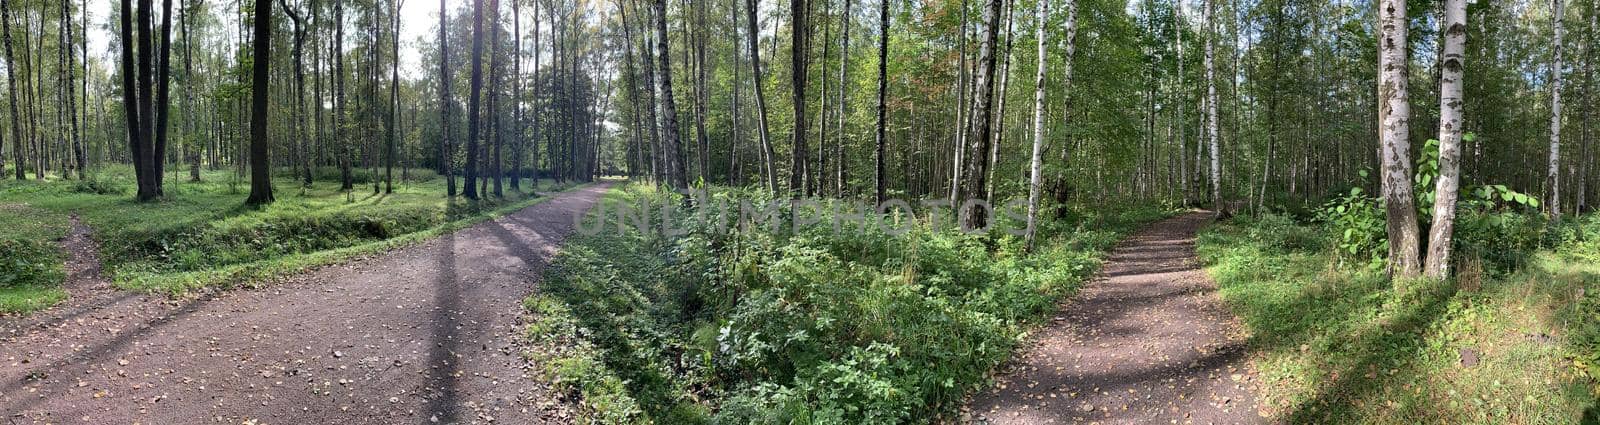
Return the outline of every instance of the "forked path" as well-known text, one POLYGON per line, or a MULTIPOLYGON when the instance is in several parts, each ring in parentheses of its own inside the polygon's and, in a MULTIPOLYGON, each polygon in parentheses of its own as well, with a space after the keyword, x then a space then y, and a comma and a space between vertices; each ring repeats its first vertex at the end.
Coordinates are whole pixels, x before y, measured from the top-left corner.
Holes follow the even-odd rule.
POLYGON ((1072 423, 1135 424, 1235 424, 1264 422, 1250 389, 1255 378, 1244 357, 1243 340, 1233 317, 1217 300, 1215 286, 1195 261, 1194 244, 1195 233, 1210 220, 1211 213, 1194 212, 1153 224, 1120 243, 1109 256, 1100 277, 1087 285, 1073 300, 1063 304, 1057 314, 1003 370, 994 389, 976 395, 969 405, 970 419, 979 424, 1068 424, 1072 423))
POLYGON ((570 412, 551 389, 528 377, 533 372, 517 346, 522 299, 534 290, 543 268, 572 229, 574 217, 587 211, 607 188, 601 184, 563 193, 521 211, 423 243, 366 259, 304 273, 264 289, 234 291, 182 301, 88 287, 73 291, 74 300, 26 319, 0 319, 0 423, 117 423, 126 424, 249 423, 270 424, 535 423, 566 422, 570 412))

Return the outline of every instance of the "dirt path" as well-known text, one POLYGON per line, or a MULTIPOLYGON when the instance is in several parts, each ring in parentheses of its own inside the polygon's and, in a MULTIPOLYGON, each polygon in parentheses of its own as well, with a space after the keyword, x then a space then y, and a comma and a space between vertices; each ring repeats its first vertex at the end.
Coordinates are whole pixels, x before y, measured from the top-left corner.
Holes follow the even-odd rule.
MULTIPOLYGON (((257 423, 261 424, 540 423, 566 423, 570 413, 551 391, 533 379, 517 345, 522 299, 534 289, 544 266, 571 230, 574 217, 591 207, 606 188, 599 185, 572 191, 500 219, 488 221, 429 242, 349 264, 318 269, 265 289, 235 291, 184 301, 97 288, 95 284, 68 284, 75 297, 65 305, 23 320, 0 323, 0 423, 257 423)), ((92 271, 68 265, 91 281, 92 271)))
POLYGON ((975 396, 969 406, 972 422, 993 424, 1110 423, 1141 424, 1225 424, 1266 422, 1257 412, 1255 400, 1250 391, 1255 376, 1246 363, 1234 318, 1216 301, 1215 285, 1196 264, 1193 249, 1194 235, 1211 217, 1210 213, 1196 212, 1156 223, 1121 242, 1110 255, 1100 278, 1091 283, 1073 300, 1063 304, 1054 321, 1034 335, 1033 340, 1003 371, 994 389, 975 396))

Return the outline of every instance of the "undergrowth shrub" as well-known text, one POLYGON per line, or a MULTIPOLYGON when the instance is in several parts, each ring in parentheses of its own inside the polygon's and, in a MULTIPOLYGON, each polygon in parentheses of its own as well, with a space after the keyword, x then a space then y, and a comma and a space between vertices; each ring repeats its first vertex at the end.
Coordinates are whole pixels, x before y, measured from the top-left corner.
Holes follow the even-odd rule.
POLYGON ((64 278, 61 264, 62 257, 56 246, 45 241, 0 238, 0 288, 33 285, 53 285, 60 282, 64 278))
MULTIPOLYGON (((885 423, 924 422, 954 411, 967 393, 981 385, 987 372, 1007 358, 1032 321, 1053 310, 1057 302, 1093 273, 1101 256, 1125 230, 1166 213, 1151 207, 1136 213, 1073 209, 1066 220, 1043 219, 1038 251, 1025 254, 1018 238, 1000 233, 964 234, 919 220, 905 233, 892 232, 905 214, 868 215, 866 226, 835 229, 827 223, 794 230, 746 226, 744 231, 717 232, 715 225, 689 223, 678 226, 688 233, 674 236, 634 230, 632 216, 620 234, 614 209, 605 216, 601 233, 573 239, 553 263, 544 282, 544 293, 564 303, 607 367, 596 373, 617 375, 643 410, 631 419, 671 423, 885 423)), ((771 193, 743 189, 715 190, 708 198, 687 200, 644 186, 628 186, 601 201, 627 203, 659 212, 662 206, 722 201, 775 199, 771 193)), ((659 229, 661 214, 651 214, 652 229, 659 229)), ((600 380, 569 380, 580 388, 600 380)))

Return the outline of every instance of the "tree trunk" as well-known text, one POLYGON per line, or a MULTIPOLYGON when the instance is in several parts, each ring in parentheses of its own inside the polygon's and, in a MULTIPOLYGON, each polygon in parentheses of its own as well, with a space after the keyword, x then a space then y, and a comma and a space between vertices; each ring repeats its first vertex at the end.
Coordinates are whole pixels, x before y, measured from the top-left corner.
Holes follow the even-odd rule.
POLYGON ((1459 167, 1460 147, 1463 134, 1463 118, 1464 56, 1466 33, 1466 0, 1446 0, 1443 7, 1445 35, 1441 61, 1441 107, 1440 111, 1438 177, 1436 184, 1433 214, 1424 274, 1433 279, 1444 279, 1449 275, 1453 232, 1459 183, 1459 167))
POLYGON ((770 136, 766 102, 763 84, 764 79, 761 69, 761 62, 758 46, 758 41, 760 33, 757 26, 757 0, 744 0, 746 5, 748 31, 749 35, 748 42, 754 90, 756 98, 756 106, 760 139, 763 152, 763 163, 767 189, 773 192, 777 192, 775 158, 775 151, 770 136))
POLYGON ((464 165, 464 189, 463 196, 474 201, 479 198, 477 182, 478 139, 481 119, 480 114, 480 102, 482 78, 483 34, 484 29, 483 20, 483 0, 473 0, 473 39, 468 109, 468 131, 466 143, 466 161, 464 165))
POLYGON ((999 167, 1001 145, 1004 140, 1005 118, 1010 80, 1010 68, 1014 54, 1013 46, 1014 36, 1015 0, 1006 0, 1004 6, 1006 27, 1004 36, 1005 42, 1004 50, 1006 57, 1001 63, 998 76, 999 80, 998 88, 996 93, 997 99, 992 121, 993 130, 986 160, 988 164, 986 188, 986 193, 993 194, 995 191, 996 171, 999 167))
POLYGON ((791 197, 797 199, 803 195, 806 187, 805 179, 809 171, 807 157, 807 133, 805 128, 807 107, 805 90, 808 79, 807 69, 810 25, 809 20, 809 12, 807 0, 790 0, 791 26, 791 78, 794 112, 794 124, 792 147, 790 185, 789 189, 791 197))
POLYGON ((1204 17, 1206 27, 1205 31, 1204 62, 1207 84, 1207 99, 1206 103, 1207 135, 1210 151, 1211 171, 1212 199, 1215 211, 1219 218, 1229 216, 1230 213, 1222 196, 1222 185, 1221 180, 1222 168, 1220 160, 1220 144, 1218 132, 1218 112, 1215 73, 1214 46, 1215 32, 1214 18, 1215 0, 1206 0, 1205 6, 1204 17))
POLYGON ((1034 246, 1036 231, 1038 202, 1042 184, 1042 152, 1044 140, 1044 124, 1045 78, 1048 65, 1048 57, 1046 52, 1048 33, 1046 32, 1048 0, 1038 0, 1035 10, 1037 51, 1037 70, 1035 76, 1035 105, 1033 117, 1034 137, 1031 151, 1029 192, 1025 233, 1026 248, 1031 251, 1034 246))
MULTIPOLYGON (((274 202, 270 178, 268 139, 268 115, 269 75, 272 24, 271 23, 270 1, 256 1, 255 8, 253 42, 253 59, 251 141, 250 147, 251 191, 245 203, 253 205, 259 205, 274 202)), ((170 0, 163 1, 170 4, 170 0)))
POLYGON ((1386 203, 1390 272, 1399 277, 1410 278, 1420 274, 1419 247, 1419 232, 1411 183, 1412 175, 1408 136, 1410 111, 1408 99, 1407 62, 1407 18, 1404 0, 1381 0, 1379 7, 1380 38, 1379 43, 1379 112, 1383 192, 1386 203))
MULTIPOLYGON (((280 5, 292 21, 293 41, 293 48, 292 53, 294 65, 295 103, 295 137, 300 140, 291 143, 291 147, 298 143, 301 153, 296 160, 301 162, 303 173, 302 187, 310 187, 311 174, 309 162, 309 138, 306 134, 306 126, 305 86, 303 66, 303 50, 305 35, 305 24, 299 14, 284 0, 280 0, 280 5)), ((186 79, 190 76, 186 73, 186 79)))
MULTIPOLYGON (((20 181, 25 179, 25 155, 19 111, 17 103, 16 63, 12 48, 10 24, 10 0, 0 0, 0 31, 3 37, 7 66, 7 77, 9 109, 10 113, 14 161, 15 165, 14 174, 15 179, 20 181)), ((135 98, 126 95, 133 86, 132 77, 133 64, 130 41, 131 7, 129 0, 121 0, 122 17, 121 30, 122 59, 125 109, 129 114, 129 143, 130 151, 137 159, 140 146, 137 138, 132 137, 135 133, 136 127, 132 125, 137 121, 136 109, 133 109, 135 98)), ((139 175, 139 163, 135 161, 136 175, 139 175)))
POLYGON ((453 198, 456 194, 456 185, 451 166, 454 151, 451 141, 451 127, 450 112, 454 104, 450 87, 452 76, 450 71, 448 38, 447 33, 447 17, 446 0, 440 0, 439 46, 440 54, 440 72, 439 76, 441 93, 440 114, 441 126, 440 161, 439 165, 442 175, 446 181, 447 197, 453 198))
POLYGON ((1576 203, 1574 210, 1581 214, 1590 210, 1588 203, 1590 173, 1592 161, 1587 159, 1594 158, 1591 145, 1593 140, 1591 121, 1594 116, 1593 97, 1593 79, 1592 75, 1593 65, 1593 46, 1596 36, 1596 31, 1600 29, 1599 19, 1600 10, 1596 10, 1596 2, 1589 2, 1589 18, 1584 47, 1583 80, 1584 106, 1582 125, 1581 150, 1580 158, 1585 159, 1579 161, 1577 174, 1576 203))
POLYGON ((950 179, 949 196, 952 207, 959 206, 959 189, 964 166, 963 162, 968 126, 967 117, 965 111, 968 91, 968 66, 967 62, 968 20, 968 11, 967 0, 962 0, 958 6, 961 7, 959 57, 957 88, 956 118, 957 126, 954 137, 955 144, 952 150, 953 163, 950 179))
POLYGON ((401 29, 400 16, 400 11, 403 2, 399 0, 392 0, 392 29, 391 36, 393 57, 391 61, 390 106, 388 117, 388 145, 386 151, 385 176, 385 193, 393 193, 393 168, 396 160, 397 152, 396 147, 398 143, 396 128, 400 106, 398 96, 401 82, 398 77, 398 65, 400 58, 399 34, 401 29))
POLYGON ((711 182, 709 153, 710 147, 708 137, 706 133, 707 93, 706 31, 705 4, 708 0, 692 0, 695 29, 693 37, 695 63, 695 123, 697 139, 697 150, 699 175, 703 182, 711 182))
POLYGON ((876 129, 875 134, 874 183, 875 201, 880 205, 886 201, 886 175, 885 171, 886 125, 887 107, 886 103, 888 66, 887 60, 890 35, 889 31, 890 27, 889 1, 882 1, 879 7, 879 31, 877 77, 876 129))
POLYGON ((1185 84, 1185 78, 1184 67, 1185 63, 1184 54, 1186 47, 1183 42, 1183 36, 1185 19, 1184 10, 1184 0, 1174 0, 1174 14, 1177 61, 1176 86, 1178 95, 1175 104, 1180 106, 1174 108, 1178 149, 1179 180, 1179 189, 1181 193, 1182 205, 1189 206, 1191 201, 1190 182, 1192 178, 1190 173, 1187 150, 1186 117, 1184 113, 1189 89, 1185 84))
MULTIPOLYGON (((986 0, 984 23, 985 32, 979 54, 978 71, 974 85, 976 90, 970 124, 973 132, 967 139, 968 146, 964 147, 969 158, 962 171, 962 186, 957 200, 957 206, 969 201, 989 201, 989 196, 986 185, 988 162, 986 156, 990 148, 995 94, 998 38, 1002 9, 1002 0, 986 0)), ((968 211, 957 211, 965 215, 964 225, 969 229, 980 229, 987 226, 987 213, 982 214, 968 211)))
POLYGON ((682 159, 681 142, 678 131, 677 107, 674 99, 666 18, 666 0, 654 0, 654 15, 656 31, 656 40, 658 52, 661 107, 663 113, 662 132, 664 147, 664 163, 669 183, 674 189, 687 189, 686 176, 682 159))
MULTIPOLYGON (((62 35, 65 63, 62 74, 65 80, 63 84, 66 107, 71 133, 70 138, 72 151, 78 172, 80 180, 87 179, 87 162, 85 141, 80 137, 76 95, 73 69, 76 56, 73 52, 73 24, 71 19, 72 7, 72 1, 62 3, 62 26, 64 34, 62 35)), ((91 78, 86 74, 85 79, 91 78)), ((0 157, 2 163, 4 157, 0 157)))
POLYGON ((1563 13, 1564 9, 1562 0, 1551 0, 1553 33, 1552 51, 1553 61, 1550 69, 1551 89, 1551 106, 1550 137, 1547 184, 1548 196, 1547 207, 1552 221, 1560 221, 1562 212, 1561 205, 1561 187, 1562 183, 1560 166, 1561 130, 1561 100, 1563 60, 1562 56, 1564 31, 1563 26, 1563 13))
POLYGON ((352 164, 353 160, 347 133, 344 124, 347 101, 345 97, 345 79, 343 46, 344 34, 344 26, 343 1, 334 1, 334 42, 332 54, 335 59, 334 69, 335 103, 333 121, 334 133, 334 143, 338 145, 339 153, 339 165, 341 177, 341 190, 346 191, 353 190, 352 164))
POLYGON ((503 149, 504 139, 501 129, 499 117, 499 95, 500 77, 503 64, 500 55, 500 9, 498 0, 490 0, 490 44, 489 53, 490 63, 488 93, 488 102, 487 109, 490 122, 489 130, 486 136, 491 141, 492 155, 490 159, 492 163, 487 170, 493 174, 492 183, 493 195, 498 198, 503 198, 503 149))
MULTIPOLYGON (((523 76, 521 71, 522 53, 520 18, 520 1, 512 0, 514 49, 511 56, 513 65, 512 78, 513 82, 512 97, 512 103, 514 112, 513 127, 516 135, 512 139, 513 144, 510 149, 512 153, 512 171, 510 175, 509 185, 512 190, 520 192, 522 188, 520 182, 523 170, 521 146, 526 143, 522 97, 523 85, 523 76)), ((398 50, 398 41, 396 45, 398 50)))
MULTIPOLYGON (((135 160, 140 163, 139 174, 144 176, 138 184, 137 200, 147 201, 158 197, 160 193, 159 184, 155 182, 161 178, 157 171, 154 143, 152 135, 153 122, 152 63, 151 16, 152 0, 139 0, 139 7, 136 13, 137 25, 137 72, 135 76, 137 83, 137 93, 134 97, 137 111, 137 130, 140 148, 135 160)), ((39 167, 39 176, 43 176, 43 167, 39 167)))
POLYGON ((170 109, 170 81, 171 9, 172 0, 162 0, 161 46, 157 62, 156 91, 153 108, 155 108, 153 170, 156 196, 164 196, 164 182, 170 109))
POLYGON ((841 40, 840 65, 838 89, 838 104, 836 138, 834 155, 835 159, 834 196, 842 197, 846 196, 847 180, 847 162, 845 154, 846 132, 846 122, 849 110, 848 105, 847 88, 848 82, 850 29, 853 17, 851 0, 845 0, 843 11, 841 15, 841 40))

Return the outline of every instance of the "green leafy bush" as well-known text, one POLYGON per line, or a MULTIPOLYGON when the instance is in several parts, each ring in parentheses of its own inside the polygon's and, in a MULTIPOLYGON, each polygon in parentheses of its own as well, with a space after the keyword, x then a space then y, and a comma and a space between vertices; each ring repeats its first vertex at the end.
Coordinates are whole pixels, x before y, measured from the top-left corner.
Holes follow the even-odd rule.
POLYGON ((1324 223, 1335 235, 1336 244, 1340 258, 1360 260, 1379 267, 1388 253, 1387 239, 1386 216, 1377 199, 1366 194, 1360 187, 1351 189, 1347 195, 1328 201, 1317 213, 1317 221, 1324 223))
MULTIPOLYGON (((922 422, 953 411, 967 393, 983 383, 987 372, 1007 358, 1032 321, 1055 308, 1056 302, 1089 276, 1120 233, 1165 213, 1148 207, 1136 213, 1069 210, 1067 220, 1044 220, 1038 252, 1025 254, 1017 237, 1001 234, 964 234, 919 220, 906 234, 890 234, 883 225, 839 230, 825 224, 796 230, 749 226, 744 231, 718 232, 715 225, 684 223, 687 234, 675 236, 632 228, 620 234, 614 209, 603 219, 604 233, 572 239, 549 269, 543 288, 547 296, 561 301, 607 368, 595 373, 620 377, 643 411, 629 418, 667 423, 881 423, 922 422)), ((705 199, 687 200, 644 186, 631 186, 608 195, 603 202, 648 206, 654 212, 667 205, 775 199, 763 191, 717 189, 705 199)), ((906 219, 868 215, 868 221, 906 219)), ((659 213, 649 220, 659 230, 659 213)))

